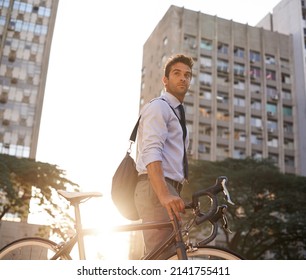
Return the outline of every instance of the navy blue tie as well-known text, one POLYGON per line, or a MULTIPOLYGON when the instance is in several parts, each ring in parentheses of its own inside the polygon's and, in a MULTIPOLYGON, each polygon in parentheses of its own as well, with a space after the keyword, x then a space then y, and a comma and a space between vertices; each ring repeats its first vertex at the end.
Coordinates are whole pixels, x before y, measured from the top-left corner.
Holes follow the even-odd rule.
POLYGON ((185 141, 187 134, 186 124, 185 113, 184 108, 182 104, 180 104, 177 108, 179 109, 180 115, 180 122, 183 132, 184 151, 183 166, 184 164, 184 175, 186 180, 188 180, 188 161, 186 152, 185 141))

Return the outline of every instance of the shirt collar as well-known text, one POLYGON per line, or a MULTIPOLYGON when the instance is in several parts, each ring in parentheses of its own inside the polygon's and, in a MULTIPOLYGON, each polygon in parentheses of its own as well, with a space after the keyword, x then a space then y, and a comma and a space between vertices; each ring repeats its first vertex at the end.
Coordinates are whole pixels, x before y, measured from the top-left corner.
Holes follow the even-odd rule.
POLYGON ((181 103, 176 97, 169 93, 165 91, 164 91, 161 96, 163 98, 172 106, 170 107, 177 108, 181 103))

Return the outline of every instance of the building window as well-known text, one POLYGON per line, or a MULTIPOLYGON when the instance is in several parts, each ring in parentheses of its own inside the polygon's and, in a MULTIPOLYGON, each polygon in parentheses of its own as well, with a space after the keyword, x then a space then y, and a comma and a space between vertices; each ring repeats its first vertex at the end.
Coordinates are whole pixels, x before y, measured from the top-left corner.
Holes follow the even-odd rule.
POLYGON ((237 75, 241 76, 245 76, 245 66, 243 64, 235 63, 234 66, 234 74, 237 75))
POLYGON ((284 122, 284 127, 283 125, 284 129, 284 132, 288 134, 292 134, 293 132, 293 124, 292 123, 284 122))
POLYGON ((260 160, 264 157, 263 156, 261 152, 253 152, 252 154, 252 158, 258 160, 256 159, 260 160))
POLYGON ((262 137, 260 135, 256 134, 251 134, 251 138, 250 139, 252 144, 257 145, 261 145, 262 143, 262 137))
POLYGON ((283 115, 286 116, 292 116, 292 107, 284 106, 283 107, 283 115))
POLYGON ((44 7, 40 6, 38 11, 38 15, 41 17, 50 17, 51 15, 51 9, 49 8, 44 7))
POLYGON ((245 90, 245 82, 241 80, 237 80, 234 84, 234 88, 240 90, 245 90))
POLYGON ((240 97, 236 97, 235 95, 234 100, 234 105, 236 106, 245 107, 245 98, 240 97))
POLYGON ((287 69, 291 68, 289 66, 289 60, 282 58, 280 60, 281 68, 287 69))
POLYGON ((292 150, 294 150, 294 141, 290 139, 286 139, 285 137, 284 141, 284 145, 285 149, 292 150))
POLYGON ((294 157, 290 156, 285 156, 285 165, 288 166, 294 167, 294 157))
POLYGON ((186 47, 190 49, 196 49, 197 47, 196 37, 194 36, 185 34, 184 39, 184 43, 185 47, 186 47))
POLYGON ((185 104, 186 112, 186 114, 193 114, 194 112, 193 108, 194 108, 192 104, 185 104))
POLYGON ((266 108, 268 116, 275 116, 277 113, 277 106, 274 104, 268 103, 266 106, 266 108))
POLYGON ((261 57, 259 52, 254 51, 250 50, 250 62, 252 63, 256 62, 260 62, 261 61, 261 57))
POLYGON ((266 54, 265 57, 265 63, 269 65, 275 65, 275 57, 272 55, 266 54))
POLYGON ((227 44, 223 43, 218 43, 218 53, 221 54, 228 54, 228 52, 229 48, 227 44))
POLYGON ((6 20, 4 16, 0 16, 0 26, 4 26, 6 22, 6 20))
POLYGON ((199 127, 199 134, 202 135, 210 136, 211 134, 211 126, 206 124, 200 124, 199 127))
POLYGON ((235 130, 234 133, 234 139, 238 141, 245 142, 246 140, 246 135, 244 131, 239 130, 235 130))
POLYGON ((235 47, 234 48, 234 55, 235 57, 244 58, 245 54, 245 50, 243 48, 235 47))
POLYGON ((228 94, 225 92, 218 91, 217 93, 216 100, 217 98, 217 102, 225 104, 228 104, 228 94))
POLYGON ((210 100, 211 100, 212 96, 211 92, 206 90, 202 90, 201 92, 200 90, 199 96, 201 99, 210 100))
POLYGON ((270 137, 272 138, 268 138, 268 143, 266 144, 270 147, 274 147, 277 148, 278 146, 278 139, 275 137, 270 137))
POLYGON ((229 113, 226 111, 220 111, 218 110, 216 114, 216 119, 222 121, 229 121, 229 113))
POLYGON ((250 75, 252 79, 260 78, 261 76, 261 69, 257 67, 251 67, 250 71, 250 75))
POLYGON ((224 73, 218 73, 217 77, 216 84, 220 86, 225 86, 225 87, 229 86, 229 79, 227 74, 224 75, 224 73))
POLYGON ((229 156, 229 151, 228 147, 224 146, 217 146, 216 151, 217 156, 224 158, 230 157, 229 156))
POLYGON ((266 70, 266 79, 269 80, 275 81, 276 79, 276 75, 275 71, 270 70, 266 70))
POLYGON ((227 128, 221 127, 217 127, 217 136, 222 138, 225 139, 229 139, 229 130, 227 128))
POLYGON ((202 37, 200 46, 202 50, 204 50, 211 51, 212 49, 212 42, 211 40, 203 39, 202 37))
POLYGON ((4 8, 8 8, 10 3, 10 1, 9 0, 5 0, 0 2, 1 4, 4 8))
POLYGON ((282 83, 286 84, 290 84, 291 82, 291 80, 290 75, 289 75, 282 73, 281 75, 282 83))
POLYGON ((259 84, 251 83, 250 87, 250 91, 253 93, 255 93, 259 94, 261 92, 261 88, 259 84))
POLYGON ((269 85, 266 89, 267 97, 271 99, 276 101, 277 99, 278 101, 278 95, 277 91, 275 87, 271 87, 269 85))
POLYGON ((292 96, 291 91, 283 89, 282 92, 282 98, 285 100, 292 100, 292 96))
POLYGON ((210 144, 202 142, 200 142, 198 148, 198 152, 201 154, 209 154, 210 152, 210 144))
POLYGON ((236 114, 234 117, 234 123, 241 124, 245 124, 245 115, 240 114, 236 114))
POLYGON ((255 117, 251 117, 251 126, 258 127, 258 128, 262 128, 262 122, 261 118, 255 117))
POLYGON ((212 78, 211 74, 205 73, 200 73, 199 77, 200 79, 200 84, 203 85, 210 86, 212 82, 212 78))
POLYGON ((276 121, 268 120, 267 122, 267 126, 268 132, 273 133, 277 131, 277 127, 278 125, 276 121))
POLYGON ((261 110, 262 106, 261 107, 261 102, 255 100, 251 100, 251 109, 257 110, 261 110))
POLYGON ((278 162, 278 156, 279 155, 270 153, 269 152, 268 157, 274 164, 277 164, 278 162))
POLYGON ((206 107, 200 107, 199 110, 200 116, 207 117, 205 118, 210 117, 211 113, 211 109, 206 107))
POLYGON ((245 151, 241 149, 234 149, 233 154, 233 158, 236 159, 245 159, 246 157, 245 151))
POLYGON ((200 67, 203 68, 211 68, 212 66, 212 61, 211 57, 203 56, 201 56, 200 59, 200 67))
POLYGON ((222 60, 218 59, 217 64, 217 69, 218 71, 228 73, 229 69, 228 68, 228 61, 224 60, 222 60))
POLYGON ((4 104, 7 103, 8 99, 8 92, 2 92, 0 95, 0 103, 4 104))

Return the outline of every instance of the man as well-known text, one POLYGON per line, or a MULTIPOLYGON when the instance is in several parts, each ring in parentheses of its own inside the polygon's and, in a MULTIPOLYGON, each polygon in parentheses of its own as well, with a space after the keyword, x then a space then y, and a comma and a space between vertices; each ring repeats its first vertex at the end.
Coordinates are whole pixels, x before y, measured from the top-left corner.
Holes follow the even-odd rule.
MULTIPOLYGON (((179 54, 169 58, 165 65, 163 79, 164 91, 161 97, 154 99, 143 108, 141 115, 138 131, 138 150, 136 163, 139 174, 139 180, 135 192, 135 202, 139 215, 143 222, 162 221, 167 221, 175 216, 181 221, 180 213, 184 213, 184 203, 179 194, 187 176, 184 172, 184 154, 188 145, 188 137, 183 138, 183 128, 180 120, 182 117, 178 108, 183 102, 185 95, 189 88, 192 76, 192 72, 193 62, 192 58, 179 54)), ((146 249, 149 252, 170 234, 172 229, 162 229, 160 230, 146 230, 143 232, 146 249)))

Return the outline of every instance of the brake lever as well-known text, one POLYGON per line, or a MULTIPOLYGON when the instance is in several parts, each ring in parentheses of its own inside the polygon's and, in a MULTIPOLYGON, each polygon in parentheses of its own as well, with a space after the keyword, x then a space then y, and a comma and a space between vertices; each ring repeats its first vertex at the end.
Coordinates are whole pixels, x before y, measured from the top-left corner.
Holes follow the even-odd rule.
POLYGON ((227 216, 225 214, 226 208, 225 208, 223 209, 222 210, 222 216, 223 224, 222 226, 225 231, 231 234, 233 232, 229 229, 229 225, 227 216))
POLYGON ((230 204, 233 205, 235 205, 233 201, 231 200, 229 192, 226 186, 227 179, 225 178, 223 178, 221 184, 223 188, 223 192, 225 196, 226 201, 230 204))

